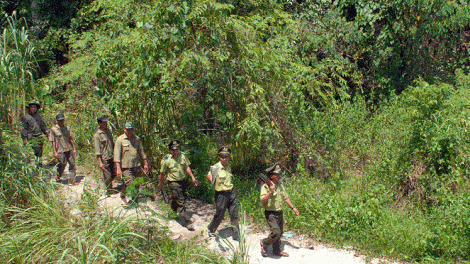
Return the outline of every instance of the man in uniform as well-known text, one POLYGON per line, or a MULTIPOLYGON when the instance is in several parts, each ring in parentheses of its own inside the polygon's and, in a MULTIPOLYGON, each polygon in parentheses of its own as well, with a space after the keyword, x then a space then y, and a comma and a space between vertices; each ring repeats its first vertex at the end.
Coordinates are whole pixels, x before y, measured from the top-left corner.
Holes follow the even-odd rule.
POLYGON ((207 175, 208 180, 214 185, 215 192, 216 212, 211 222, 208 227, 209 233, 211 236, 214 234, 224 217, 226 209, 227 211, 228 209, 232 227, 232 239, 239 241, 239 228, 238 203, 236 193, 233 189, 231 168, 228 163, 231 155, 231 148, 224 146, 218 150, 219 159, 220 161, 211 167, 209 172, 207 175))
POLYGON ((42 117, 38 112, 41 104, 37 101, 32 100, 26 107, 28 111, 22 119, 23 127, 21 133, 21 137, 25 146, 26 146, 28 140, 34 151, 34 153, 38 160, 38 164, 40 167, 41 163, 40 158, 42 157, 43 147, 43 140, 42 134, 47 135, 47 127, 42 117))
POLYGON ((297 217, 300 213, 292 204, 283 186, 280 181, 281 173, 281 166, 277 163, 265 170, 271 179, 262 185, 260 193, 260 199, 265 211, 265 217, 271 232, 270 232, 269 236, 261 241, 261 253, 263 257, 267 256, 266 246, 272 243, 273 253, 274 255, 287 257, 290 255, 285 252, 281 252, 281 243, 280 239, 283 233, 283 223, 284 225, 282 206, 284 201, 293 211, 297 217))
POLYGON ((171 197, 171 206, 173 210, 178 213, 184 225, 189 230, 194 230, 191 220, 186 211, 185 202, 185 185, 184 180, 185 176, 185 172, 190 176, 193 182, 194 186, 198 187, 198 183, 191 170, 189 161, 184 154, 179 151, 180 147, 180 140, 172 140, 168 146, 169 148, 170 154, 166 155, 161 162, 161 166, 159 178, 158 188, 163 190, 163 182, 167 174, 167 179, 171 197))
POLYGON ((65 125, 65 116, 62 114, 58 114, 56 117, 57 125, 51 128, 50 135, 50 140, 52 143, 52 148, 54 153, 54 157, 60 162, 57 168, 57 172, 54 176, 56 181, 59 182, 68 161, 69 167, 69 171, 72 172, 69 184, 72 185, 79 185, 75 181, 76 170, 75 167, 75 157, 77 153, 71 132, 68 126, 65 125))
POLYGON ((127 122, 124 127, 124 134, 118 137, 115 143, 114 150, 114 160, 116 168, 116 176, 120 178, 123 182, 123 188, 121 192, 121 199, 127 203, 126 194, 127 187, 131 184, 132 180, 142 175, 142 170, 140 160, 141 159, 144 165, 143 168, 146 174, 150 168, 147 161, 147 157, 143 149, 140 138, 134 134, 135 125, 131 122, 127 122))
POLYGON ((99 167, 103 172, 103 177, 106 189, 107 196, 113 195, 112 183, 116 175, 115 165, 113 160, 114 142, 113 137, 111 132, 108 128, 108 118, 104 115, 97 118, 99 128, 94 135, 93 140, 94 142, 95 154, 97 157, 99 167))

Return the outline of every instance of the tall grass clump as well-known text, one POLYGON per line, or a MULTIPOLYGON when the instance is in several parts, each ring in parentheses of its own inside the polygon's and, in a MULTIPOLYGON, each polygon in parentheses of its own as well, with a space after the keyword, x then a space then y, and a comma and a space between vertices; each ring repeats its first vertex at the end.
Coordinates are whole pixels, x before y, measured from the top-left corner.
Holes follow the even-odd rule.
POLYGON ((42 91, 34 86, 34 72, 37 66, 35 55, 34 44, 30 37, 30 33, 25 19, 19 20, 15 11, 12 15, 7 17, 7 25, 2 31, 0 35, 0 84, 2 87, 0 90, 0 116, 9 124, 15 124, 19 123, 21 117, 24 113, 25 100, 35 97, 41 97, 42 91))

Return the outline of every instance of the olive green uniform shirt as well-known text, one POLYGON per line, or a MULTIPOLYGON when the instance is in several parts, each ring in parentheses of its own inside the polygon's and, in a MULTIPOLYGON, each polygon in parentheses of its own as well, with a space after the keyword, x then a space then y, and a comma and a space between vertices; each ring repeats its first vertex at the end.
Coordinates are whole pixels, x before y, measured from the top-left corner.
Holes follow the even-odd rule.
MULTIPOLYGON (((216 165, 213 165, 218 167, 219 168, 215 180, 214 187, 215 191, 228 191, 233 189, 232 176, 231 169, 229 165, 228 166, 224 168, 220 161, 216 165)), ((211 174, 213 181, 214 179, 214 174, 213 176, 209 170, 209 174, 211 174)))
POLYGON ((142 164, 140 164, 139 155, 141 159, 147 159, 146 155, 143 149, 142 144, 139 137, 135 135, 130 139, 128 138, 126 134, 122 134, 122 135, 118 137, 115 143, 114 150, 114 162, 121 162, 121 168, 125 169, 138 167, 142 164))
POLYGON ((47 127, 42 117, 38 112, 34 115, 32 115, 27 113, 22 119, 23 128, 21 131, 21 138, 24 140, 39 136, 42 134, 47 134, 47 127))
MULTIPOLYGON (((277 187, 269 198, 267 203, 263 205, 264 209, 268 211, 282 211, 282 206, 285 200, 289 198, 282 184, 280 183, 279 182, 277 187)), ((260 199, 261 199, 268 193, 270 189, 268 185, 267 184, 263 184, 262 188, 261 186, 260 199)))
POLYGON ((98 129, 93 138, 94 143, 95 155, 100 156, 101 156, 103 161, 113 159, 114 143, 114 142, 111 131, 108 129, 105 131, 98 129))
POLYGON ((160 173, 167 173, 167 181, 182 181, 185 177, 185 172, 187 167, 190 166, 190 162, 183 153, 180 152, 176 159, 170 154, 167 155, 162 159, 161 164, 160 173))
POLYGON ((49 140, 56 143, 57 153, 62 153, 66 152, 74 150, 73 149, 73 147, 71 143, 73 137, 68 126, 60 127, 58 126, 60 125, 56 125, 50 129, 50 136, 49 140))

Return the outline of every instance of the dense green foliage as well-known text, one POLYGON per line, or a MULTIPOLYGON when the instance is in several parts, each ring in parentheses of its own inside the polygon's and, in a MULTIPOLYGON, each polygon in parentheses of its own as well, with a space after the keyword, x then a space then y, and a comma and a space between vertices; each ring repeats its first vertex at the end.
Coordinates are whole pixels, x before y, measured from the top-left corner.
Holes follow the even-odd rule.
MULTIPOLYGON (((469 174, 469 88, 470 6, 467 1, 427 0, 291 1, 277 0, 220 0, 166 1, 96 0, 91 2, 73 1, 64 9, 38 14, 44 21, 49 18, 48 29, 35 43, 39 60, 50 66, 61 66, 34 76, 49 75, 34 82, 38 91, 48 91, 52 100, 47 115, 65 111, 76 132, 76 141, 85 161, 91 152, 89 141, 95 128, 94 118, 103 113, 111 116, 115 137, 121 133, 124 122, 133 121, 137 126, 136 132, 142 138, 154 172, 158 171, 160 158, 167 153, 166 144, 173 138, 180 138, 201 186, 190 190, 190 194, 211 201, 212 189, 205 179, 209 165, 216 162, 216 149, 224 144, 233 148, 232 166, 237 175, 240 198, 248 212, 262 222, 257 186, 249 184, 259 171, 276 161, 281 162, 288 176, 286 182, 292 199, 301 212, 299 221, 288 221, 288 227, 311 234, 317 239, 350 244, 367 251, 414 261, 468 261, 470 257, 468 240, 469 174)), ((39 8, 56 2, 37 1, 39 8)), ((39 95, 29 92, 25 96, 26 100, 39 95)), ((12 105, 2 98, 4 108, 12 105)), ((11 10, 11 3, 0 2, 11 10)))

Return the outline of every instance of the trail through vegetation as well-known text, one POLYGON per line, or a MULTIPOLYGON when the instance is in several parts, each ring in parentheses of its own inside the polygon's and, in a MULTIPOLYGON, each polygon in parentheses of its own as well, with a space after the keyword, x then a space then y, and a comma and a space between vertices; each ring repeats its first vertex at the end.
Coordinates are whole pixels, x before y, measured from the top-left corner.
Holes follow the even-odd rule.
MULTIPOLYGON (((170 238, 176 241, 188 240, 192 244, 197 244, 215 251, 217 254, 221 254, 232 260, 234 253, 240 254, 240 244, 231 238, 231 232, 228 228, 230 224, 228 217, 225 218, 218 230, 216 237, 208 237, 207 226, 215 212, 215 206, 196 199, 188 199, 187 204, 188 211, 192 216, 194 223, 195 230, 191 231, 182 226, 174 217, 168 217, 175 214, 168 213, 168 207, 161 196, 157 196, 155 200, 148 200, 144 203, 133 206, 123 202, 117 193, 109 197, 101 195, 98 202, 100 210, 106 214, 111 214, 117 217, 124 218, 129 217, 139 219, 150 219, 157 220, 170 238)), ((259 241, 267 235, 265 223, 258 224, 249 219, 242 220, 243 237, 241 241, 246 249, 246 263, 255 264, 259 263, 288 264, 316 263, 327 264, 394 263, 400 263, 383 259, 370 258, 351 249, 344 249, 317 242, 305 235, 285 230, 285 234, 282 240, 282 248, 291 255, 286 258, 277 257, 270 254, 267 258, 261 257, 259 241)), ((79 165, 77 180, 80 184, 76 186, 67 185, 69 175, 65 174, 58 186, 61 186, 61 195, 65 200, 67 208, 77 215, 81 214, 79 207, 80 201, 86 191, 92 190, 95 195, 104 194, 103 183, 96 179, 95 171, 90 171, 79 165)), ((115 182, 114 187, 119 190, 119 184, 115 182)))

